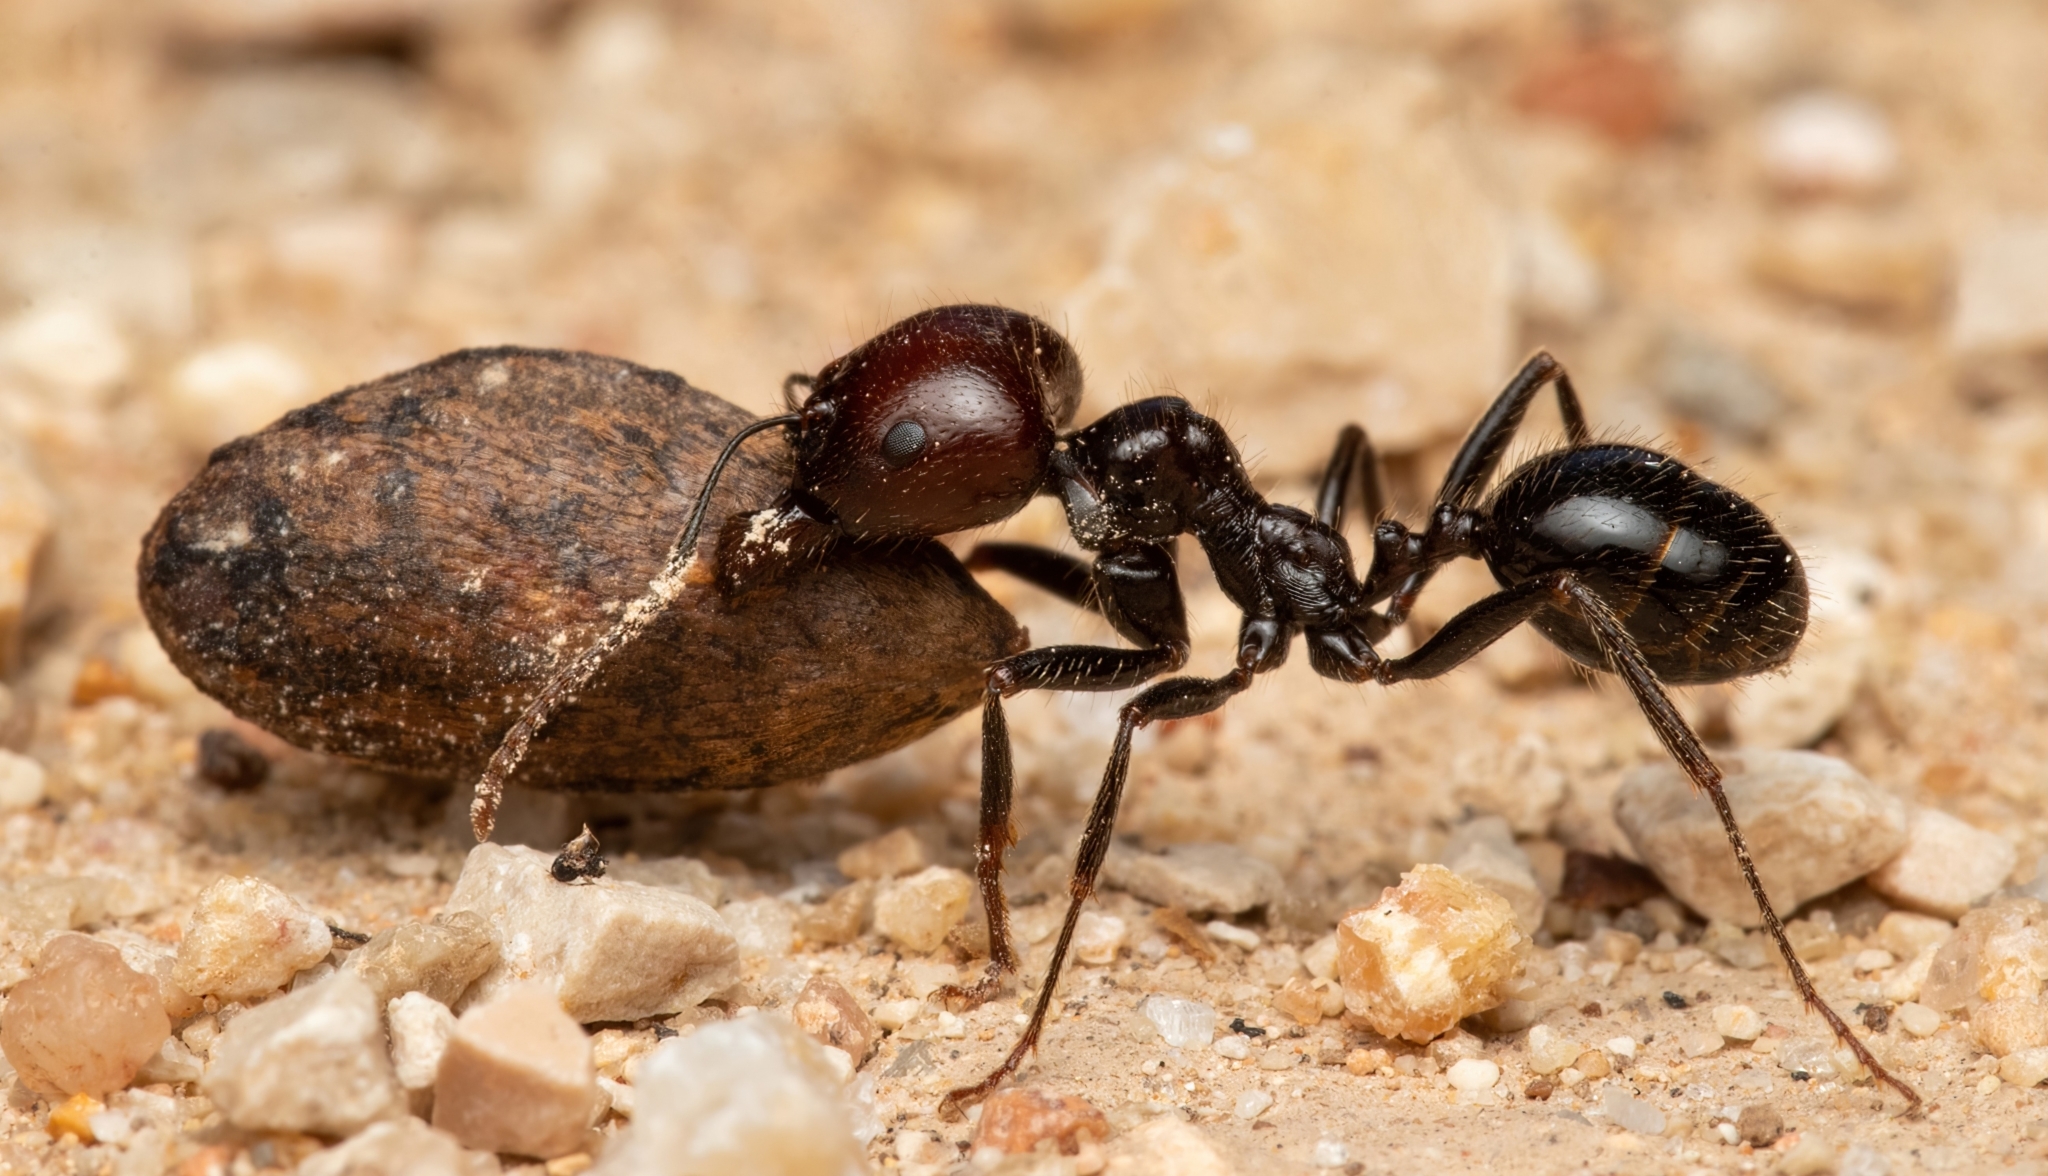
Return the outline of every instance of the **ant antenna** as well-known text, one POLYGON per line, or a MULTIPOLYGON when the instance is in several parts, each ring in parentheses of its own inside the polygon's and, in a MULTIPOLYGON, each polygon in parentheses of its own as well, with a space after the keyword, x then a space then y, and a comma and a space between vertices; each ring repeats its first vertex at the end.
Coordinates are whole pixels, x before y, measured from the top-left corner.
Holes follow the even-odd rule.
POLYGON ((472 828, 479 842, 489 839, 506 782, 522 760, 532 740, 559 709, 588 684, 611 655, 637 638, 647 626, 681 592, 714 491, 725 467, 745 440, 768 429, 796 424, 801 416, 792 413, 756 420, 731 437, 710 470, 686 526, 673 545, 661 573, 648 585, 648 591, 629 605, 615 625, 548 680, 542 690, 503 737, 476 786, 471 808, 472 828))

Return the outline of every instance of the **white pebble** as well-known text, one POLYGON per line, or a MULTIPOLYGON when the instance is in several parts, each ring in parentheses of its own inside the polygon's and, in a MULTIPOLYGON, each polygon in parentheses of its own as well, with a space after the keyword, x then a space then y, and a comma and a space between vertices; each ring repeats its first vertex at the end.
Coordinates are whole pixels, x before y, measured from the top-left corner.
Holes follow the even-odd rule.
POLYGON ((1584 1051, 1583 1045, 1559 1035, 1550 1025, 1538 1024, 1529 1030, 1526 1041, 1530 1070, 1539 1075, 1554 1074, 1574 1062, 1584 1051))
POLYGON ((85 304, 59 304, 28 310, 0 328, 0 357, 56 394, 97 405, 128 372, 130 361, 129 347, 112 321, 99 308, 85 304))
POLYGON ((309 373, 294 357, 271 345, 251 340, 218 345, 190 356, 173 374, 166 396, 170 430, 181 442, 202 451, 260 428, 287 411, 305 402, 314 390, 309 373))
POLYGON ((1755 1010, 1748 1005, 1734 1004, 1716 1006, 1712 1013, 1715 1031, 1725 1038, 1742 1042, 1754 1041, 1765 1028, 1765 1019, 1755 1010))
POLYGON ((1300 961, 1314 979, 1330 981, 1336 977, 1338 946, 1336 936, 1334 932, 1319 940, 1302 953, 1300 961))
POLYGON ((1333 1137, 1325 1136, 1318 1140, 1312 1152, 1312 1161, 1315 1166, 1321 1168, 1338 1168, 1344 1166, 1349 1160, 1348 1148, 1339 1140, 1333 1137))
POLYGON ((1233 1107, 1233 1114, 1240 1119, 1248 1121, 1254 1120, 1274 1104, 1274 1097, 1269 1093, 1261 1089, 1252 1089, 1238 1096, 1233 1107))
POLYGON ((1500 1067, 1494 1062, 1478 1058, 1467 1058, 1454 1063, 1447 1072, 1447 1077, 1452 1087, 1461 1091, 1472 1092, 1490 1090, 1500 1079, 1500 1067))
POLYGON ((1897 1008, 1895 1016, 1902 1028, 1914 1037, 1926 1037, 1937 1031, 1941 1023, 1941 1016, 1936 1010, 1916 1002, 1906 1002, 1897 1008))
POLYGON ((1740 1132, 1734 1123, 1725 1121, 1715 1125, 1715 1131, 1724 1144, 1732 1146, 1740 1142, 1740 1132))
POLYGON ((2004 883, 2018 861, 2014 843, 1998 833, 1979 829, 1940 810, 1917 806, 1908 813, 1906 847, 1867 877, 1871 888, 1902 906, 1949 918, 1957 918, 2004 883))
POLYGON ((40 803, 46 794, 46 771, 38 761, 16 752, 0 749, 0 812, 11 812, 31 808, 40 803))
POLYGON ((913 998, 879 1003, 872 1012, 871 1018, 876 1025, 885 1030, 893 1032, 901 1029, 917 1017, 924 1007, 924 1001, 913 998))
POLYGON ((1853 960, 1854 970, 1860 973, 1876 972, 1892 967, 1896 962, 1896 958, 1890 952, 1880 948, 1867 948, 1857 953, 1853 960))
POLYGON ((1262 940, 1257 933, 1222 920, 1218 919, 1207 923, 1204 928, 1211 937, 1223 942, 1229 943, 1249 951, 1255 950, 1262 940))
POLYGON ((1211 1006, 1198 1002, 1155 994, 1146 998, 1139 1010, 1155 1025, 1166 1044, 1175 1048, 1209 1045, 1215 1035, 1216 1012, 1211 1006))
POLYGON ((1243 1036, 1235 1033, 1230 1033, 1216 1039, 1211 1049, 1217 1054, 1229 1060, 1244 1060, 1249 1057, 1249 1044, 1243 1036))
POLYGON ((1862 194, 1882 190, 1896 180, 1900 167, 1899 146, 1883 113, 1864 101, 1841 94, 1821 92, 1802 95, 1780 103, 1765 116, 1762 137, 1763 163, 1774 185, 1788 190, 1862 194))
POLYGON ((1073 944, 1076 960, 1082 964, 1098 966, 1114 963, 1128 936, 1128 925, 1121 917, 1088 911, 1081 914, 1077 922, 1073 944))
POLYGON ((1623 1059, 1632 1060, 1636 1057, 1637 1044, 1633 1037, 1622 1035, 1610 1039, 1603 1044, 1607 1052, 1623 1059))
POLYGON ((1619 1087, 1609 1086, 1602 1096, 1602 1108, 1611 1122, 1627 1130, 1646 1135, 1662 1135, 1666 1125, 1665 1115, 1651 1104, 1634 1097, 1619 1087))

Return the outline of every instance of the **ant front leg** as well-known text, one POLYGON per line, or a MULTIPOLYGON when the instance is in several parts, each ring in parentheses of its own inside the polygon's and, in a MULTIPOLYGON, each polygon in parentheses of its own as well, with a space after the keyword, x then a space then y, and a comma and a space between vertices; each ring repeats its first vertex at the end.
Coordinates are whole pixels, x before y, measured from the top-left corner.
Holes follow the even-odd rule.
POLYGON ((1160 545, 1136 544, 1098 557, 1086 586, 1076 583, 1072 558, 1048 550, 1005 544, 979 547, 970 561, 1002 568, 1078 603, 1095 603, 1118 630, 1142 647, 1137 649, 1074 645, 1028 650, 999 662, 988 673, 983 712, 981 810, 976 851, 976 872, 988 926, 990 961, 982 980, 972 986, 947 986, 940 990, 943 999, 975 1005, 999 992, 1003 976, 1019 968, 1009 932, 1006 899, 1001 886, 1004 852, 1016 842, 1013 819, 1014 765, 1002 699, 1028 690, 1109 691, 1129 688, 1184 665, 1190 648, 1185 611, 1170 550, 1160 545))
POLYGON ((1341 531, 1344 507, 1354 473, 1359 476, 1367 527, 1375 526, 1384 512, 1385 494, 1377 457, 1364 430, 1355 425, 1348 425, 1342 430, 1320 486, 1315 514, 1318 520, 1334 530, 1341 531))
POLYGON ((1255 673, 1276 663, 1290 636, 1284 628, 1269 620, 1248 618, 1242 631, 1236 669, 1221 678, 1175 678, 1151 686, 1121 708, 1117 736, 1083 833, 1070 883, 1070 902, 1029 1021, 1020 1038, 1003 1062, 979 1083, 951 1091, 941 1105, 941 1115, 958 1116, 964 1106, 980 1101, 1016 1071, 1040 1039, 1080 914, 1095 886, 1110 845, 1129 771, 1134 732, 1157 721, 1185 719, 1211 713, 1249 686, 1255 673))

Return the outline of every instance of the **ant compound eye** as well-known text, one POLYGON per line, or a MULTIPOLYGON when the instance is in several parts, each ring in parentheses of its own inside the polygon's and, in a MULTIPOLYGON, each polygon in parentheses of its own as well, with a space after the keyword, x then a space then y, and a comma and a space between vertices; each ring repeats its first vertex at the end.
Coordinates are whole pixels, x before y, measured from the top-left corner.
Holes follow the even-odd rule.
POLYGON ((884 436, 880 449, 880 455, 885 463, 894 469, 901 469, 916 460, 923 452, 927 444, 927 434, 922 425, 912 420, 902 420, 893 425, 884 436))

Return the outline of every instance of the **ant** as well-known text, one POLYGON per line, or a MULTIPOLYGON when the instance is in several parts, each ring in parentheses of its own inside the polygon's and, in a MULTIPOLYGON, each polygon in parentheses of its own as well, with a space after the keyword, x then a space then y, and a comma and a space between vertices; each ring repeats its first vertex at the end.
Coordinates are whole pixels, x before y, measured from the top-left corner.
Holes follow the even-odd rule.
POLYGON ((1078 431, 1060 434, 1079 400, 1079 367, 1069 344, 1041 321, 994 306, 951 306, 915 314, 819 371, 785 382, 789 413, 751 423, 727 442, 659 579, 610 631, 555 675, 506 735, 479 783, 472 818, 486 837, 502 787, 536 732, 593 677, 608 655, 634 638, 692 572, 699 535, 718 474, 745 438, 781 427, 796 457, 795 478, 773 506, 728 519, 719 540, 717 582, 735 600, 822 562, 839 541, 883 542, 933 536, 1003 519, 1040 492, 1060 499, 1073 537, 1093 562, 1027 544, 983 543, 966 560, 971 569, 1003 571, 1102 615, 1133 648, 1075 645, 1025 649, 986 669, 977 876, 987 916, 990 962, 980 983, 947 991, 952 1000, 985 1001, 1018 966, 1000 883, 1004 851, 1016 841, 1011 815, 1014 774, 1003 699, 1028 690, 1111 691, 1134 688, 1185 668, 1191 646, 1172 544, 1192 534, 1242 618, 1233 669, 1218 678, 1183 676, 1152 683, 1120 708, 1117 735, 1078 848, 1067 910, 1031 1017, 1015 1048, 983 1081, 947 1095, 947 1111, 984 1098, 1019 1067, 1039 1040, 1082 907, 1091 896, 1108 850, 1138 728, 1213 712, 1283 661, 1299 636, 1316 673, 1343 682, 1387 685, 1442 676, 1526 622, 1582 666, 1619 675, 1673 759, 1714 806, 1764 921, 1802 997, 1872 1074, 1920 1107, 1914 1089, 1888 1072, 1814 990, 1761 884, 1711 756, 1669 699, 1664 686, 1723 682, 1785 665, 1805 632, 1809 593, 1799 557, 1754 504, 1653 448, 1594 439, 1564 367, 1541 351, 1522 367, 1463 442, 1419 531, 1387 518, 1374 450, 1358 426, 1341 429, 1312 513, 1263 499, 1223 427, 1176 396, 1127 403, 1078 431), (1384 657, 1373 645, 1403 624, 1434 574, 1457 558, 1483 559, 1500 585, 1404 657, 1384 657), (1564 422, 1565 443, 1494 479, 1531 401, 1551 387, 1564 422), (1374 532, 1371 564, 1360 579, 1341 528, 1354 488, 1374 532))

